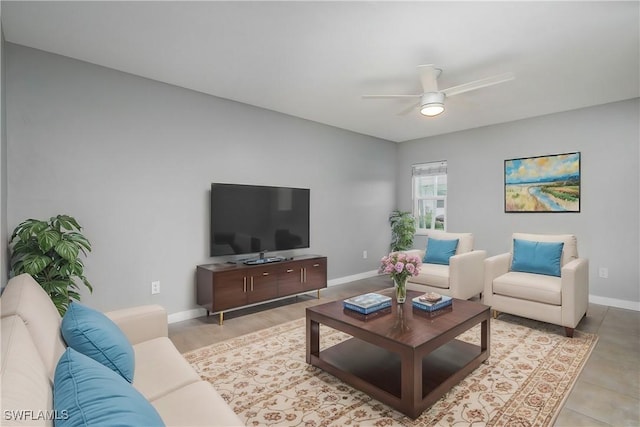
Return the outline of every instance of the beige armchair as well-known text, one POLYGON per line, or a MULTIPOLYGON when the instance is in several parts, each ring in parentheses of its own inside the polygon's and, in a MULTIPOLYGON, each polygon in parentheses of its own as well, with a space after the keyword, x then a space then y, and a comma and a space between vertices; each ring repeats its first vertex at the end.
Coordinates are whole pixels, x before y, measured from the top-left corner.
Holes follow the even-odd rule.
POLYGON ((588 259, 578 257, 576 236, 570 234, 558 235, 549 235, 514 233, 513 239, 537 242, 562 242, 563 245, 558 268, 560 272, 559 276, 518 271, 512 271, 512 262, 514 251, 514 242, 511 252, 490 257, 485 260, 485 272, 483 302, 494 310, 494 317, 502 312, 563 326, 568 337, 572 337, 574 329, 585 314, 588 306, 588 259))
MULTIPOLYGON (((481 295, 483 291, 483 263, 487 253, 483 250, 473 250, 474 239, 472 233, 452 233, 436 230, 428 232, 427 237, 439 240, 458 240, 458 244, 455 250, 455 254, 449 258, 449 264, 422 263, 419 275, 408 278, 407 285, 408 289, 424 292, 433 292, 461 299, 468 299, 476 295, 481 295)), ((416 249, 405 252, 423 258, 428 250, 428 243, 425 250, 416 249)))

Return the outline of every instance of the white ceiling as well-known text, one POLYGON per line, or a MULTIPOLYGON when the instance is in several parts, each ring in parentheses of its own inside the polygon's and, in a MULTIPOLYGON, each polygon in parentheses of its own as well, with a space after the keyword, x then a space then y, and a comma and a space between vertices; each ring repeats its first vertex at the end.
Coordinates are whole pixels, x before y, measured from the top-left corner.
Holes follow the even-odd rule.
POLYGON ((228 2, 210 1, 132 2, 124 1, 18 2, 2 1, 1 10, 5 40, 198 91, 397 142, 638 97, 640 76, 640 1, 598 2, 585 1, 563 2, 362 2, 228 2), (515 72, 516 80, 446 99, 446 113, 429 119, 416 112, 401 117, 397 114, 413 101, 401 100, 362 100, 361 94, 421 93, 416 66, 431 63, 444 70, 438 82, 444 88, 505 72, 515 72))

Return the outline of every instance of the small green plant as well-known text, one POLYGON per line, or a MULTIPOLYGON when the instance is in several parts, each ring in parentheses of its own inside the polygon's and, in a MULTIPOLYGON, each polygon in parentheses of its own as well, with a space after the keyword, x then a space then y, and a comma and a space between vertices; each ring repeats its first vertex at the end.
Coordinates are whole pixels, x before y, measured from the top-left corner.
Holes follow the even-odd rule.
POLYGON ((391 228, 392 235, 390 248, 392 252, 408 250, 412 248, 414 236, 416 229, 415 219, 411 213, 412 212, 407 212, 398 210, 394 210, 389 217, 389 221, 391 228))
POLYGON ((10 239, 11 251, 11 275, 16 276, 23 273, 28 273, 36 280, 49 295, 61 315, 65 313, 71 300, 80 300, 78 281, 85 285, 92 293, 92 286, 84 275, 84 266, 79 257, 80 253, 87 255, 91 250, 91 244, 80 232, 82 228, 74 218, 67 215, 59 215, 51 218, 47 221, 28 219, 17 226, 10 239))

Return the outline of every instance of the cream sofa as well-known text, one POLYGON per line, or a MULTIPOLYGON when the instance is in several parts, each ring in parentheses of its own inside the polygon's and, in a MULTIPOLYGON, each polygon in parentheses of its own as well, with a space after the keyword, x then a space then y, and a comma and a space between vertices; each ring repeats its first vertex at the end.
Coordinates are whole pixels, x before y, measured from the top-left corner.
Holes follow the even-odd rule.
MULTIPOLYGON (((424 292, 434 292, 456 298, 467 299, 477 295, 481 295, 484 289, 483 278, 483 262, 487 255, 486 251, 473 249, 474 242, 473 233, 454 233, 437 230, 428 231, 427 237, 439 240, 452 240, 459 239, 455 254, 449 258, 449 265, 423 263, 417 276, 409 277, 407 284, 408 289, 424 292)), ((422 261, 429 245, 423 250, 417 249, 406 251, 407 254, 417 255, 422 261)))
POLYGON ((485 260, 485 286, 483 298, 484 304, 491 306, 496 317, 499 311, 558 325, 564 326, 566 335, 572 338, 574 329, 587 312, 589 291, 588 274, 588 259, 578 257, 576 236, 570 234, 550 235, 513 233, 511 252, 490 257, 485 260), (564 242, 560 260, 560 277, 516 271, 511 271, 513 251, 513 239, 542 242, 564 242))
MULTIPOLYGON (((53 401, 52 384, 57 364, 66 347, 60 332, 61 318, 45 291, 27 273, 10 279, 1 297, 1 393, 2 425, 52 425, 53 401)), ((149 305, 105 313, 119 326, 134 347, 135 367, 133 385, 155 408, 166 425, 207 426, 219 425, 223 426, 244 425, 241 421, 211 385, 200 378, 168 339, 167 313, 161 306, 149 305)))

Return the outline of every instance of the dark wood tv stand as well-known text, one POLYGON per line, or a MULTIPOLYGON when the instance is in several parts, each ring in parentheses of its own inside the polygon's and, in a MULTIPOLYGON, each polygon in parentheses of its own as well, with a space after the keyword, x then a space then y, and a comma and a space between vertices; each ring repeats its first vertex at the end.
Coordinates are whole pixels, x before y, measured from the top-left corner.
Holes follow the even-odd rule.
POLYGON ((208 317, 212 313, 219 313, 219 322, 222 326, 224 311, 271 300, 317 290, 319 299, 319 290, 327 287, 327 257, 315 255, 306 255, 283 260, 278 262, 253 265, 221 263, 202 265, 197 266, 197 304, 206 308, 208 317))

